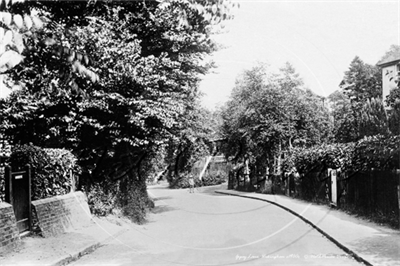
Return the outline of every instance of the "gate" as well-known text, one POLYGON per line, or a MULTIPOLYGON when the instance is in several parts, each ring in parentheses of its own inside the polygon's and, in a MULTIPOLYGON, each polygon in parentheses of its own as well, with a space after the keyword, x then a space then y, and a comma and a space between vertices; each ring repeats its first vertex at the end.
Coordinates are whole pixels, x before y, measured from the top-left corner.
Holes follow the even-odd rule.
POLYGON ((32 222, 31 213, 31 172, 29 164, 23 171, 13 172, 12 171, 11 167, 7 166, 5 174, 5 185, 6 189, 5 198, 6 202, 10 203, 13 207, 18 229, 20 234, 31 230, 31 220, 32 222))

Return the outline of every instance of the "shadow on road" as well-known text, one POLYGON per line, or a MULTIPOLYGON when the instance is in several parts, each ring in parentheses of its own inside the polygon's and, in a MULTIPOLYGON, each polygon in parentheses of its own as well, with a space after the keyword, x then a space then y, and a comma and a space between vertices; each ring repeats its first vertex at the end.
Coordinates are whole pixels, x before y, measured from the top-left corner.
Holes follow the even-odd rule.
POLYGON ((156 202, 157 201, 159 201, 171 199, 173 198, 170 196, 165 196, 163 197, 156 197, 151 199, 156 202))
POLYGON ((158 214, 170 211, 178 210, 177 209, 169 206, 163 205, 159 206, 155 206, 152 210, 151 208, 151 213, 158 214))
POLYGON ((216 196, 218 197, 223 196, 227 196, 222 194, 216 193, 214 192, 218 190, 223 190, 227 189, 227 184, 225 183, 222 184, 214 186, 204 187, 202 187, 196 188, 195 192, 196 192, 209 195, 212 196, 216 196))

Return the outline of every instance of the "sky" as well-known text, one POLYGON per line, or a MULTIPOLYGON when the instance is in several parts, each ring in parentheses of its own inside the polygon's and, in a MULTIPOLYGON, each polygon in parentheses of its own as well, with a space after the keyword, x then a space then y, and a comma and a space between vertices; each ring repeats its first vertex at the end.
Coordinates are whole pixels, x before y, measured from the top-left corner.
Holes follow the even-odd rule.
POLYGON ((205 94, 202 98, 202 105, 212 110, 227 101, 236 79, 243 70, 250 69, 258 62, 268 63, 272 69, 277 69, 287 62, 291 63, 299 74, 306 86, 317 94, 325 97, 337 90, 346 70, 355 56, 359 56, 365 63, 376 64, 394 43, 400 46, 400 0, 394 1, 336 1, 322 0, 299 1, 239 0, 240 8, 235 11, 235 18, 227 23, 224 29, 226 33, 216 35, 213 39, 227 47, 215 53, 211 58, 218 67, 212 73, 204 76, 199 89, 205 94))

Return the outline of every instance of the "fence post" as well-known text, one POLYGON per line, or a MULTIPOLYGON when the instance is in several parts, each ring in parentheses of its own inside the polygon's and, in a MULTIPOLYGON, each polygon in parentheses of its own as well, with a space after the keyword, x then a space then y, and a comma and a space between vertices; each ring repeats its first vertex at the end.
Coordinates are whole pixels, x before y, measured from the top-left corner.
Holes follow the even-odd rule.
POLYGON ((398 207, 400 210, 400 169, 396 169, 395 174, 396 174, 397 186, 397 201, 398 207))
POLYGON ((32 202, 32 190, 31 185, 32 183, 31 178, 32 180, 31 173, 31 167, 28 163, 26 166, 26 173, 28 180, 28 198, 29 204, 28 202, 28 207, 29 215, 28 213, 29 225, 29 231, 31 231, 33 227, 32 220, 32 205, 31 200, 32 202))
POLYGON ((12 185, 11 180, 12 182, 11 175, 11 166, 7 165, 5 167, 5 202, 12 204, 13 199, 12 196, 12 185))
POLYGON ((72 169, 70 169, 69 174, 70 174, 70 178, 71 186, 70 193, 71 193, 75 192, 76 188, 76 184, 75 179, 73 174, 72 169))

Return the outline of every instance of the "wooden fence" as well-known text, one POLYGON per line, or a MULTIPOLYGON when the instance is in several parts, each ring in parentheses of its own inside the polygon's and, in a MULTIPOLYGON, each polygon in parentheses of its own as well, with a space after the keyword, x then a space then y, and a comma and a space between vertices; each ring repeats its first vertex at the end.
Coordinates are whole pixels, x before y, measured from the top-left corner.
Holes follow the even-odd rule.
POLYGON ((295 178, 293 176, 281 177, 280 180, 284 179, 282 192, 289 196, 294 197, 313 202, 317 202, 332 205, 338 208, 348 210, 357 214, 371 218, 372 217, 377 221, 383 222, 400 228, 400 170, 381 170, 371 169, 370 171, 348 174, 337 172, 336 187, 336 192, 334 188, 332 176, 328 175, 328 171, 307 173, 309 174, 295 178))

